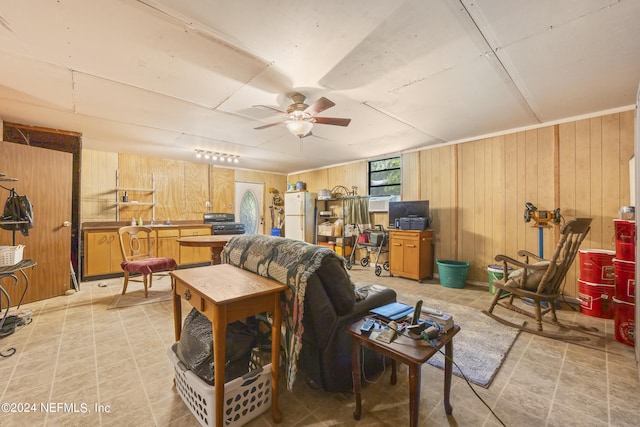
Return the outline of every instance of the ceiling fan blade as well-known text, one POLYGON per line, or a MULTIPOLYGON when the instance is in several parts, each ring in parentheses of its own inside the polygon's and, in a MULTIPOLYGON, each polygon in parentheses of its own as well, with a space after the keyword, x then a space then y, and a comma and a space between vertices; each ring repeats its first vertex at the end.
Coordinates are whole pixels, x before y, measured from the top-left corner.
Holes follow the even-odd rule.
POLYGON ((264 105, 253 105, 252 107, 254 108, 258 108, 262 109, 271 110, 282 114, 286 114, 286 112, 276 109, 276 108, 264 105))
POLYGON ((352 119, 344 118, 336 118, 318 117, 314 117, 310 120, 312 121, 319 124, 323 124, 341 126, 348 126, 351 120, 352 119))
POLYGON ((283 121, 277 122, 261 126, 254 128, 256 130, 260 130, 276 126, 287 122, 287 120, 285 120, 283 121))
POLYGON ((335 103, 326 98, 322 97, 305 109, 305 113, 307 113, 311 116, 314 116, 319 113, 331 107, 335 106, 335 103))

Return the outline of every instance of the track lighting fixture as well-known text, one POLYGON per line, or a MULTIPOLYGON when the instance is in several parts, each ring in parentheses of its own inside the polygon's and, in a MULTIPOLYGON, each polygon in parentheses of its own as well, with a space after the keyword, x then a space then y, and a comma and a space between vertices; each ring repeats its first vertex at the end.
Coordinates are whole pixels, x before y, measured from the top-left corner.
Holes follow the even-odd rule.
POLYGON ((208 160, 224 162, 231 163, 239 163, 240 155, 235 155, 224 153, 208 151, 208 150, 195 149, 197 159, 203 157, 208 160))

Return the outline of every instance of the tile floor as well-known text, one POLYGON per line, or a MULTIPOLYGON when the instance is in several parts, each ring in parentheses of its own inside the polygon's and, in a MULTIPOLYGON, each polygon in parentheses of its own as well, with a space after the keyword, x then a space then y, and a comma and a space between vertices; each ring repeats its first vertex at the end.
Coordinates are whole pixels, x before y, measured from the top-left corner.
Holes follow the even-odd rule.
MULTIPOLYGON (((13 357, 0 359, 0 426, 71 426, 75 425, 160 426, 198 426, 197 422, 173 388, 173 369, 165 353, 173 340, 173 315, 170 301, 107 311, 107 307, 121 287, 121 280, 109 280, 106 287, 99 287, 99 281, 81 283, 81 292, 26 305, 33 313, 33 322, 0 342, 0 352, 14 346, 18 350, 13 357), (20 413, 6 412, 7 405, 20 413)), ((591 348, 521 333, 489 388, 473 387, 507 426, 640 426, 640 389, 633 348, 613 340, 613 322, 564 311, 563 317, 596 326, 606 333, 604 348, 591 348)), ((357 422, 352 417, 353 393, 329 393, 312 389, 302 380, 297 381, 293 392, 280 391, 280 406, 285 416, 281 426, 399 426, 408 424, 408 397, 406 367, 401 366, 398 384, 390 387, 388 371, 363 386, 363 418, 357 422)), ((442 371, 425 363, 423 367, 420 426, 496 426, 500 425, 462 379, 453 376, 452 394, 453 416, 446 417, 442 403, 442 371)), ((488 306, 490 296, 487 288, 471 286, 461 289, 444 288, 436 282, 420 284, 408 279, 375 276, 372 270, 355 267, 350 273, 357 284, 378 283, 403 291, 483 309, 488 306)), ((274 425, 267 412, 248 424, 253 427, 274 425)))

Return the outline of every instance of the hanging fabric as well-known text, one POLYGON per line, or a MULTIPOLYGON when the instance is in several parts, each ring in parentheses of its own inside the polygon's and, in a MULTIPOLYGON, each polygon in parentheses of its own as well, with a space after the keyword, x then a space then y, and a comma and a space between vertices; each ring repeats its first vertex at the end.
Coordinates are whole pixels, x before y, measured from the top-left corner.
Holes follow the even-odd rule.
POLYGON ((33 227, 33 211, 31 202, 26 195, 20 195, 12 188, 6 202, 1 220, 4 221, 18 221, 23 222, 18 224, 0 224, 0 228, 7 230, 20 230, 23 236, 28 236, 29 234, 28 230, 33 227))
POLYGON ((354 196, 356 197, 348 197, 344 198, 345 220, 345 224, 366 224, 370 223, 368 204, 368 197, 354 196))

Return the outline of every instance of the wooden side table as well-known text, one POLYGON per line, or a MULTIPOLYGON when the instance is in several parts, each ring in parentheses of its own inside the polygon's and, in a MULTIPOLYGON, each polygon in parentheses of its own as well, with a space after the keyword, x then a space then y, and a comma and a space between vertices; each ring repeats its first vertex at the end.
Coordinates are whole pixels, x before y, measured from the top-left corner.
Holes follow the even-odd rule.
POLYGON ((271 312, 273 316, 272 333, 272 403, 271 410, 273 422, 278 423, 282 420, 282 414, 278 407, 279 353, 280 349, 282 316, 280 293, 287 289, 286 285, 227 264, 220 264, 181 270, 175 270, 170 273, 174 282, 174 297, 173 302, 175 337, 177 342, 180 338, 182 321, 181 299, 184 298, 210 320, 212 324, 214 347, 214 369, 216 420, 216 426, 220 427, 224 426, 223 415, 224 411, 226 324, 264 312, 271 312))
POLYGON ((453 337, 460 331, 460 327, 456 325, 450 330, 432 342, 435 348, 429 343, 423 340, 416 340, 403 335, 398 336, 393 342, 388 344, 374 339, 372 335, 360 333, 360 327, 364 321, 363 319, 346 328, 346 332, 352 336, 352 371, 356 404, 354 412, 354 419, 359 420, 361 416, 361 380, 360 375, 361 369, 360 352, 361 346, 368 348, 392 359, 391 384, 395 384, 397 379, 396 365, 398 361, 407 364, 409 368, 410 406, 410 426, 414 427, 418 426, 421 374, 421 366, 435 354, 440 348, 445 347, 444 388, 444 406, 446 414, 450 415, 453 409, 450 403, 450 396, 453 350, 453 337))

